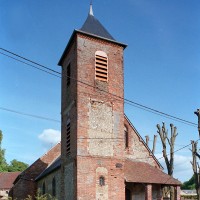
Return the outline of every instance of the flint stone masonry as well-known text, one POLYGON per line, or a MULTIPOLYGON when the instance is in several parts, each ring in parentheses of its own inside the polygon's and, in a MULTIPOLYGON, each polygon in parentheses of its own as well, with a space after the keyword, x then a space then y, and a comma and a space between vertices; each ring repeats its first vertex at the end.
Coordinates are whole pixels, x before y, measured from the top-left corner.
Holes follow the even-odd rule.
POLYGON ((55 196, 57 200, 61 200, 60 193, 60 186, 61 174, 61 170, 60 169, 53 172, 47 176, 39 180, 38 183, 37 187, 40 191, 41 193, 42 191, 42 186, 45 181, 46 191, 46 193, 50 194, 51 196, 52 194, 52 184, 53 178, 55 178, 56 184, 56 189, 55 187, 56 192, 56 196, 55 196))
POLYGON ((71 163, 66 166, 65 167, 64 179, 65 183, 65 200, 75 199, 74 198, 74 168, 73 163, 71 163))
POLYGON ((114 139, 113 130, 113 114, 112 105, 109 104, 111 103, 106 103, 93 100, 89 102, 89 122, 88 139, 89 143, 88 150, 90 155, 109 156, 113 156, 113 137, 114 139))
POLYGON ((159 169, 160 167, 153 157, 153 156, 150 152, 149 148, 147 147, 145 143, 141 137, 137 132, 137 130, 125 119, 124 123, 127 128, 128 132, 129 146, 126 150, 126 158, 131 159, 129 160, 134 160, 142 162, 145 162, 153 166, 157 166, 159 169))

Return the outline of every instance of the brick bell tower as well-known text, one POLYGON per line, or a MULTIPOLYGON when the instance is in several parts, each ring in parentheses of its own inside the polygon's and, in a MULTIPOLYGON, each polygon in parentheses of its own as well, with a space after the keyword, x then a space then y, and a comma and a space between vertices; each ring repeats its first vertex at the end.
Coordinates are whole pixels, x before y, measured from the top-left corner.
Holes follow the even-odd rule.
POLYGON ((124 169, 124 103, 123 99, 124 95, 123 60, 123 51, 126 45, 116 41, 93 15, 92 5, 90 5, 90 11, 86 20, 81 29, 74 31, 59 62, 62 67, 62 94, 61 113, 62 117, 61 138, 61 168, 62 172, 61 181, 61 200, 125 200, 124 169))

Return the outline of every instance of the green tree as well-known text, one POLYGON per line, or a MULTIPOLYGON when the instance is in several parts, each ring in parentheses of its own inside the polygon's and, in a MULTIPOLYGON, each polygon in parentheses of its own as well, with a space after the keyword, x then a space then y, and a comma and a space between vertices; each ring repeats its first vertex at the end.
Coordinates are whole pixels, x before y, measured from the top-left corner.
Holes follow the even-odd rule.
POLYGON ((5 149, 2 149, 2 143, 3 135, 1 129, 0 131, 0 172, 4 172, 7 171, 8 166, 6 162, 5 155, 5 149))
MULTIPOLYGON (((28 197, 23 200, 57 200, 57 198, 55 197, 53 197, 49 194, 45 194, 43 195, 38 191, 36 195, 35 194, 34 198, 29 195, 28 196, 28 197)), ((17 199, 13 199, 10 197, 9 196, 8 200, 19 200, 17 199)))
POLYGON ((2 148, 2 144, 3 136, 1 129, 0 132, 0 172, 9 172, 24 171, 28 166, 28 164, 18 161, 15 159, 11 161, 10 165, 7 164, 5 157, 5 149, 2 148))
POLYGON ((15 158, 14 161, 13 159, 8 167, 8 172, 9 172, 24 171, 28 166, 29 165, 25 163, 17 160, 15 158))
POLYGON ((50 194, 46 194, 42 195, 39 189, 37 192, 37 193, 33 199, 30 195, 24 200, 34 200, 32 199, 39 200, 57 200, 57 198, 56 197, 52 197, 50 194))
POLYGON ((190 179, 182 184, 181 189, 189 190, 194 189, 195 189, 195 185, 194 174, 190 179))

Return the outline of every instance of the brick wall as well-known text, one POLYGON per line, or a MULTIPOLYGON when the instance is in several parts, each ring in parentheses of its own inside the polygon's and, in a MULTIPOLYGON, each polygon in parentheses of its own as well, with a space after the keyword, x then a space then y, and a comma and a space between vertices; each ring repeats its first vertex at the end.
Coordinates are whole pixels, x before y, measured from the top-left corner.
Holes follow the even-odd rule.
POLYGON ((78 79, 94 87, 90 87, 82 84, 78 84, 77 111, 78 109, 78 143, 77 141, 78 149, 78 155, 89 155, 96 156, 94 155, 109 156, 118 156, 123 157, 124 153, 122 146, 124 142, 123 131, 123 123, 124 109, 123 100, 115 97, 112 94, 123 97, 123 48, 120 46, 98 39, 89 38, 80 34, 78 37, 78 59, 77 63, 78 67, 78 79), (108 82, 95 81, 95 52, 99 50, 105 52, 108 57, 108 82), (108 93, 100 91, 105 89, 108 93), (100 87, 101 90, 98 89, 100 87))
POLYGON ((145 188, 145 200, 152 200, 152 185, 151 184, 147 184, 145 188))
POLYGON ((114 199, 118 199, 122 200, 125 198, 124 173, 123 169, 124 155, 124 137, 123 133, 124 121, 124 107, 122 99, 124 95, 123 70, 123 47, 119 45, 104 40, 86 36, 85 34, 76 33, 70 43, 66 52, 65 58, 63 59, 62 76, 62 169, 65 175, 72 184, 71 192, 64 194, 67 189, 66 185, 68 185, 67 181, 62 180, 62 188, 63 199, 72 199, 78 199, 85 200, 98 198, 99 200, 114 199), (108 82, 104 82, 95 80, 95 51, 102 51, 106 53, 108 57, 108 82), (71 125, 71 155, 66 155, 66 122, 70 119, 71 125), (71 65, 71 77, 80 81, 72 80, 70 86, 67 86, 67 66, 71 65), (101 174, 105 179, 106 186, 99 186, 99 177, 101 174), (119 165, 121 167, 115 167, 119 165))
POLYGON ((122 200, 125 198, 124 191, 125 191, 123 169, 123 160, 124 152, 123 145, 124 141, 123 132, 123 117, 124 109, 122 100, 113 96, 113 94, 117 96, 123 97, 123 47, 102 40, 80 35, 78 35, 78 63, 78 77, 80 81, 86 82, 93 87, 84 86, 78 83, 78 97, 77 101, 78 117, 77 148, 78 146, 77 171, 77 199, 85 200, 92 199, 106 200, 111 199, 118 199, 122 200), (95 80, 95 51, 102 51, 106 53, 108 58, 108 82, 104 82, 95 80), (105 185, 100 186, 99 179, 102 175, 105 179, 105 185), (122 164, 122 168, 116 168, 117 163, 122 164))
POLYGON ((111 158, 93 157, 85 157, 79 156, 77 162, 77 177, 78 181, 77 186, 77 199, 80 200, 96 199, 103 200, 109 200, 113 199, 118 200, 124 200, 125 198, 125 186, 124 182, 123 161, 121 160, 111 158), (105 180, 105 185, 100 186, 100 180, 99 180, 101 176, 103 176, 105 180))

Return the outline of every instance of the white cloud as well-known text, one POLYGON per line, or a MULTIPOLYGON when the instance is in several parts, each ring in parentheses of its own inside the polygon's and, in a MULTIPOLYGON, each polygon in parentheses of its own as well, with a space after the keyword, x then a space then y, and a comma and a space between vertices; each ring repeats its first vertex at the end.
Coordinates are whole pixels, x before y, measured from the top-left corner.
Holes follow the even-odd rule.
POLYGON ((44 146, 44 147, 48 148, 53 146, 57 143, 60 142, 61 138, 61 134, 60 131, 52 129, 46 129, 40 134, 39 134, 38 138, 39 138, 44 146))
POLYGON ((174 162, 175 160, 174 167, 174 175, 178 178, 183 182, 188 180, 192 177, 193 173, 192 166, 190 162, 192 161, 192 157, 190 156, 179 155, 175 155, 175 157, 174 162))
MULTIPOLYGON (((193 173, 192 166, 190 162, 191 160, 192 162, 192 157, 190 156, 178 155, 174 155, 174 178, 175 178, 179 179, 182 183, 189 180, 192 177, 193 173)), ((166 165, 164 159, 160 159, 162 156, 162 154, 157 154, 156 156, 161 164, 164 168, 164 171, 167 173, 166 165)))

